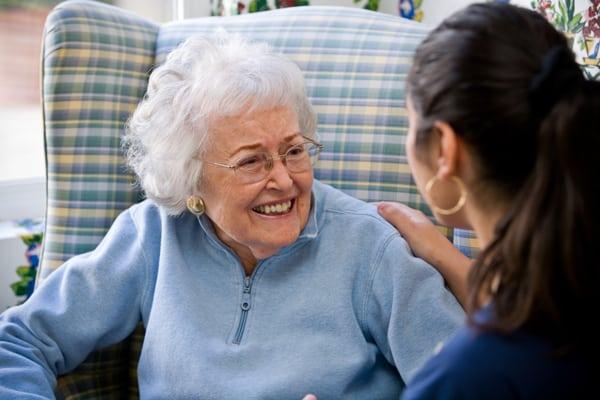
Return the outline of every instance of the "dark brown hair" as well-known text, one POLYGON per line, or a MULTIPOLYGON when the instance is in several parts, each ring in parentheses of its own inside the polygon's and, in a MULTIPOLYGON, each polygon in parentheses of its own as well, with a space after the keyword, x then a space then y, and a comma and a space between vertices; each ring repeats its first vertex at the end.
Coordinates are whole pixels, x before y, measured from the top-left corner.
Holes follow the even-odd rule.
POLYGON ((598 157, 595 153, 600 150, 600 83, 585 80, 564 36, 536 12, 506 4, 487 3, 472 5, 448 18, 428 36, 418 49, 408 80, 408 92, 417 115, 417 149, 426 146, 436 120, 451 124, 476 161, 476 176, 488 205, 498 201, 508 210, 495 228, 495 236, 476 261, 470 276, 470 323, 475 324, 472 312, 482 307, 480 293, 493 296, 494 320, 482 328, 506 331, 526 327, 551 339, 559 346, 578 346, 594 339, 588 321, 599 312, 599 255, 595 248, 600 239, 598 157))

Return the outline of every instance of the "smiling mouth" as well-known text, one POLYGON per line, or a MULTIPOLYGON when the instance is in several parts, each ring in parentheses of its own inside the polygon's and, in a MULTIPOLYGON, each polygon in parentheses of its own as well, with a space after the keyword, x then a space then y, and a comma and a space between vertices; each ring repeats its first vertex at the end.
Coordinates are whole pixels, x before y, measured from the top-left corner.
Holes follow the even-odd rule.
POLYGON ((293 206, 295 200, 288 200, 288 201, 266 205, 261 205, 253 208, 252 210, 260 214, 267 215, 281 215, 289 213, 293 206))

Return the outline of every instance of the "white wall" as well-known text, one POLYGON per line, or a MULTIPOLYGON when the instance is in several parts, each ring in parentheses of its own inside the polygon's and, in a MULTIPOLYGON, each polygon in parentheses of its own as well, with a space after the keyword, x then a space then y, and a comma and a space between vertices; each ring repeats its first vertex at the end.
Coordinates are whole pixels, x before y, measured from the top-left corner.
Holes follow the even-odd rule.
POLYGON ((8 307, 16 304, 20 299, 15 296, 10 288, 10 284, 21 279, 16 273, 17 266, 28 265, 28 261, 25 254, 27 248, 18 235, 26 232, 8 221, 28 219, 39 219, 43 217, 45 208, 45 183, 43 177, 9 181, 0 181, 0 313, 8 307))
POLYGON ((28 264, 24 254, 26 247, 17 236, 8 237, 0 237, 0 253, 1 257, 0 264, 0 313, 10 306, 16 305, 19 299, 15 296, 10 287, 12 283, 20 280, 20 277, 15 273, 18 266, 28 264))

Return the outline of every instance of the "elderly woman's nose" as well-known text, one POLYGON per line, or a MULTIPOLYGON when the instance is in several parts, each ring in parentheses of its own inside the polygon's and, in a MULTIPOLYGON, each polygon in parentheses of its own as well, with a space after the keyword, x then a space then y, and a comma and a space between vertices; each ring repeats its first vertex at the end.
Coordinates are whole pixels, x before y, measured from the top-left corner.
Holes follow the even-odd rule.
POLYGON ((276 188, 281 190, 285 190, 290 188, 293 184, 293 180, 289 170, 281 160, 277 160, 273 162, 273 168, 269 171, 267 188, 276 188))

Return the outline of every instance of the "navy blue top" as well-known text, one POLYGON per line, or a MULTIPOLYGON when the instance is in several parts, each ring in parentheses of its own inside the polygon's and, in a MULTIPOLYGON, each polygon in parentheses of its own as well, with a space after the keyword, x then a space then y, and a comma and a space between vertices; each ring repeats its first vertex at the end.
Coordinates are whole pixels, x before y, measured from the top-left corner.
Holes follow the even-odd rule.
MULTIPOLYGON (((503 399, 571 399, 588 398, 599 389, 596 384, 593 389, 591 379, 591 368, 585 366, 581 359, 574 357, 559 358, 553 355, 549 342, 543 338, 521 330, 506 334, 478 331, 472 327, 464 327, 438 354, 431 359, 409 384, 401 400, 424 399, 503 399)), ((476 321, 488 321, 492 315, 491 308, 485 308, 476 315, 476 321)))

